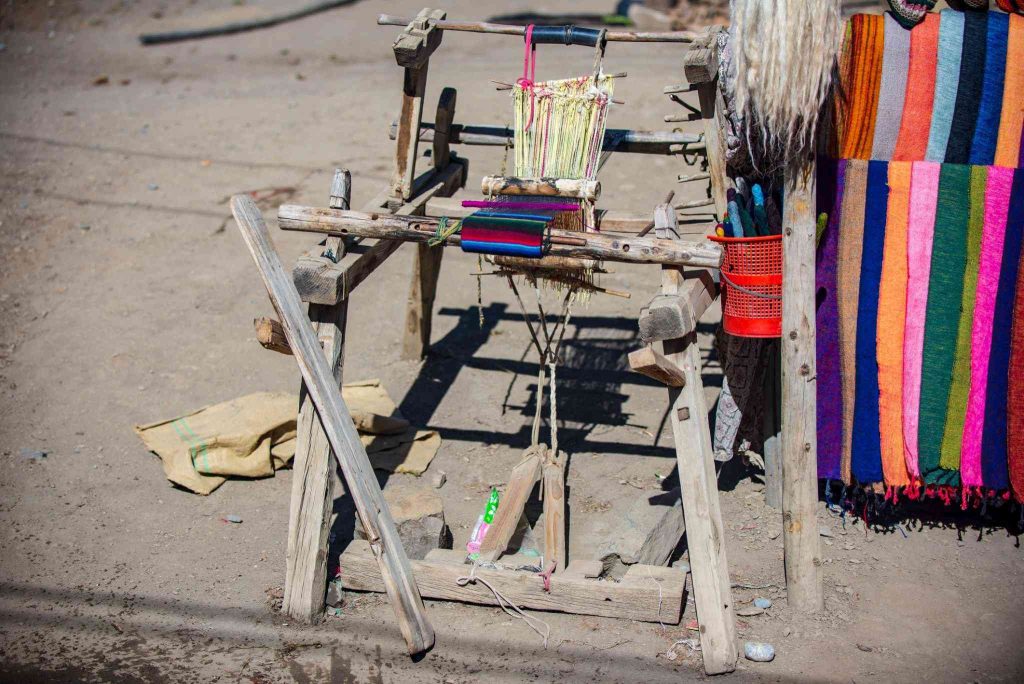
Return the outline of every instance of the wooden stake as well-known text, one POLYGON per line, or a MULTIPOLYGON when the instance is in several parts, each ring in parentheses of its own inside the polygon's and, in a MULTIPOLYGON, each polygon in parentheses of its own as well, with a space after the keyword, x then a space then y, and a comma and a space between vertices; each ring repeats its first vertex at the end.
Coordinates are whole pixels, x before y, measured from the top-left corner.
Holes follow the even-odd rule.
POLYGON ((380 568, 383 581, 394 608, 410 654, 422 653, 434 645, 434 632, 429 622, 406 554, 368 458, 323 351, 301 305, 298 295, 273 246, 261 213, 253 201, 244 195, 235 195, 231 201, 232 212, 267 288, 272 303, 284 327, 289 343, 331 446, 340 465, 360 519, 380 568))
POLYGON ((283 328, 279 322, 273 319, 265 317, 260 317, 253 320, 257 341, 266 349, 291 356, 291 350, 286 339, 283 328))
POLYGON ((546 455, 542 468, 544 531, 545 535, 544 554, 545 563, 549 568, 552 560, 555 564, 554 569, 556 573, 565 571, 568 563, 567 546, 565 479, 566 456, 562 451, 555 455, 546 449, 546 455))
POLYGON ((789 604, 798 611, 807 612, 821 611, 824 607, 818 527, 816 515, 818 491, 816 445, 815 300, 815 267, 814 164, 810 162, 806 166, 792 163, 786 168, 783 228, 782 385, 782 458, 783 489, 782 497, 786 579, 789 604))
MULTIPOLYGON (((297 420, 297 436, 289 514, 285 588, 282 610, 293 619, 310 624, 318 623, 323 617, 327 575, 327 557, 330 521, 333 511, 335 480, 331 447, 304 380, 300 387, 300 405, 297 420)), ((340 388, 342 381, 348 300, 343 298, 329 306, 309 304, 308 315, 332 372, 335 387, 340 388)), ((342 209, 350 207, 351 175, 347 170, 335 169, 329 200, 332 207, 342 209)), ((327 240, 323 249, 335 255, 335 259, 343 258, 346 248, 344 240, 331 235, 327 240)), ((282 324, 280 331, 291 354, 286 332, 282 324)))

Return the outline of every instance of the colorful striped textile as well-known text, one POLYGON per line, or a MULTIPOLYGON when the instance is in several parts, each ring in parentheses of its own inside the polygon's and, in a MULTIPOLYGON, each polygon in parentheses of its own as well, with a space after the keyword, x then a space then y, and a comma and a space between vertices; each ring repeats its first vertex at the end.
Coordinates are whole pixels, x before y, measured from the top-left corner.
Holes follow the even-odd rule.
POLYGON ((983 483, 981 465, 982 439, 987 391, 988 369, 991 350, 996 294, 998 289, 1013 171, 1002 167, 990 167, 987 174, 984 221, 971 343, 971 382, 967 405, 961 450, 961 479, 964 487, 981 487, 983 483))
POLYGON ((1019 168, 1014 174, 1010 196, 999 281, 994 310, 992 343, 989 361, 982 446, 982 477, 984 487, 1000 490, 1008 487, 1007 455, 1007 402, 1009 363, 1011 348, 1014 303, 1024 225, 1024 173, 1019 168))
MULTIPOLYGON (((910 52, 910 32, 903 29, 890 12, 884 15, 884 43, 882 68, 877 112, 902 112, 904 108, 910 52)), ((892 158, 899 134, 901 121, 898 116, 877 116, 870 158, 878 160, 888 160, 892 158)))
POLYGON ((870 159, 874 135, 882 70, 884 43, 884 18, 879 15, 858 14, 850 18, 850 29, 844 49, 843 59, 848 68, 842 91, 845 99, 840 108, 846 112, 843 121, 844 136, 840 143, 840 157, 851 159, 870 159))
POLYGON ((970 167, 970 185, 967 224, 966 267, 964 275, 951 387, 949 392, 939 466, 945 470, 955 471, 960 469, 961 449, 967 401, 971 379, 971 338, 977 291, 978 272, 984 223, 987 168, 983 166, 970 167))
POLYGON ((971 147, 970 163, 974 165, 990 165, 994 163, 999 129, 999 122, 1002 110, 1007 43, 1009 27, 1009 18, 1006 14, 990 13, 988 20, 988 29, 983 84, 977 120, 971 147))
POLYGON ((888 198, 888 171, 886 162, 872 161, 868 165, 866 196, 870 198, 861 214, 864 226, 860 277, 856 343, 855 398, 852 443, 852 473, 858 482, 875 482, 883 480, 879 423, 879 369, 877 359, 877 326, 888 198))
POLYGON ((1024 269, 1019 268, 1024 246, 1024 169, 925 162, 821 161, 818 178, 818 208, 831 218, 818 250, 818 422, 819 476, 858 485, 935 486, 940 493, 960 485, 964 502, 985 488, 1024 499, 1024 322, 1024 269))
MULTIPOLYGON (((856 359, 859 294, 867 181, 868 162, 861 160, 848 160, 846 165, 838 241, 837 291, 839 322, 838 341, 841 371, 844 378, 854 378, 856 373, 856 359)), ((840 477, 845 482, 850 482, 852 471, 852 442, 856 395, 854 382, 843 382, 842 387, 842 446, 840 454, 840 477)))
POLYGON ((930 133, 926 159, 935 162, 944 161, 956 103, 965 23, 963 13, 947 10, 941 13, 935 91, 930 133))
POLYGON ((965 200, 970 191, 970 168, 963 165, 946 164, 941 166, 934 229, 922 361, 918 436, 920 472, 926 484, 957 484, 947 481, 948 476, 940 470, 939 464, 955 356, 966 261, 968 213, 965 200))
POLYGON ((544 237, 551 216, 540 213, 478 211, 462 220, 461 233, 461 249, 466 252, 537 258, 543 257, 544 237))
MULTIPOLYGON (((879 293, 877 328, 877 354, 879 393, 879 425, 881 458, 885 482, 897 486, 910 484, 905 461, 902 402, 903 372, 903 355, 908 273, 907 236, 910 206, 911 164, 907 162, 890 162, 888 169, 888 201, 884 248, 884 256, 879 293)), ((819 361, 818 370, 818 387, 821 392, 821 365, 819 361)))
POLYGON ((822 160, 817 164, 818 176, 816 184, 818 211, 827 213, 828 222, 818 248, 815 291, 819 293, 816 312, 817 440, 819 458, 818 477, 828 479, 840 479, 840 457, 843 447, 843 406, 839 342, 839 309, 837 295, 837 273, 841 209, 843 200, 847 161, 822 160))
POLYGON ((903 412, 905 455, 908 472, 915 479, 920 479, 918 440, 918 430, 922 361, 930 270, 940 166, 930 162, 915 162, 912 168, 910 214, 908 226, 908 276, 904 347, 903 412))
POLYGON ((906 92, 899 136, 892 158, 899 161, 916 161, 923 160, 927 151, 934 97, 940 18, 939 13, 929 13, 921 24, 911 32, 911 41, 906 92))
POLYGON ((1024 16, 989 12, 961 12, 947 9, 939 13, 929 13, 921 23, 909 30, 902 28, 894 15, 855 15, 849 20, 841 58, 835 107, 836 149, 841 158, 892 161, 915 161, 1015 167, 1024 166, 1024 109, 1019 105, 1024 99, 1024 16))
POLYGON ((1008 167, 1021 166, 1021 137, 1024 130, 1024 109, 1021 105, 1024 100, 1024 16, 1012 15, 1009 20, 1002 108, 996 152, 995 165, 1008 167))

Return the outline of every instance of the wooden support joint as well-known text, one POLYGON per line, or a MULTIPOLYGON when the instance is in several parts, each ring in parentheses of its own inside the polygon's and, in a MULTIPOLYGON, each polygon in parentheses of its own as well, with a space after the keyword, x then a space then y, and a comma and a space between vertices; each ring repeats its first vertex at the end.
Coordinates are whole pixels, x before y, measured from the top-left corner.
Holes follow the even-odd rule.
POLYGON ((677 365, 651 346, 648 346, 630 353, 628 357, 630 368, 670 387, 684 387, 686 383, 686 374, 677 365))
POLYGON ((721 26, 712 26, 705 29, 691 45, 684 58, 684 74, 687 80, 691 85, 709 83, 713 82, 717 76, 719 68, 719 61, 717 39, 721 26))
POLYGON ((260 317, 253 320, 257 340, 263 348, 287 355, 291 355, 292 351, 287 340, 283 326, 277 320, 265 317, 260 317))
POLYGON ((684 338, 694 332, 701 317, 717 296, 717 287, 709 271, 693 271, 685 273, 678 294, 657 294, 641 312, 639 322, 640 337, 644 343, 649 344, 656 342, 684 338))
POLYGON ((442 20, 446 18, 446 11, 424 8, 395 41, 393 47, 398 66, 415 69, 425 65, 431 55, 441 43, 443 31, 435 26, 431 20, 442 20))

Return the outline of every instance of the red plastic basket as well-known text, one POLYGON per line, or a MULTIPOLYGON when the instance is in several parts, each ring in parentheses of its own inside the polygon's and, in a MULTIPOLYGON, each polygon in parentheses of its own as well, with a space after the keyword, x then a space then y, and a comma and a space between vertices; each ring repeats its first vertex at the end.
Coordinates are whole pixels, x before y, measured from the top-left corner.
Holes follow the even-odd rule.
POLYGON ((738 336, 754 338, 776 338, 781 336, 782 292, 782 248, 781 235, 747 238, 733 238, 709 236, 710 240, 722 245, 724 252, 724 261, 721 269, 723 308, 723 327, 727 333, 738 336))

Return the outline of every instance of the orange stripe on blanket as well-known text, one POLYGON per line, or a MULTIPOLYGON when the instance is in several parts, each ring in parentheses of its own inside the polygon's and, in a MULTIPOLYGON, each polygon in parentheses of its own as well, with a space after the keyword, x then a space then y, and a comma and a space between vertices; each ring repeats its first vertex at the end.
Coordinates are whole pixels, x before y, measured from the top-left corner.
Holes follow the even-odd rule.
POLYGON ((844 84, 846 103, 848 113, 840 157, 850 159, 867 159, 871 156, 881 77, 884 46, 884 18, 880 15, 857 14, 851 18, 851 67, 849 77, 844 84))
POLYGON ((995 165, 1014 168, 1019 166, 1022 129, 1024 125, 1024 16, 1011 14, 1009 26, 1001 119, 995 159, 995 165))
POLYGON ((911 31, 911 43, 906 93, 900 131, 893 157, 893 161, 919 161, 925 158, 929 137, 936 77, 937 57, 940 17, 938 13, 928 13, 922 23, 911 31))
POLYGON ((876 343, 879 390, 879 426, 882 467, 886 485, 902 486, 910 484, 904 453, 902 403, 903 379, 903 354, 908 268, 907 232, 909 211, 911 172, 911 162, 891 162, 888 167, 888 179, 889 191, 882 270, 879 291, 876 343))

